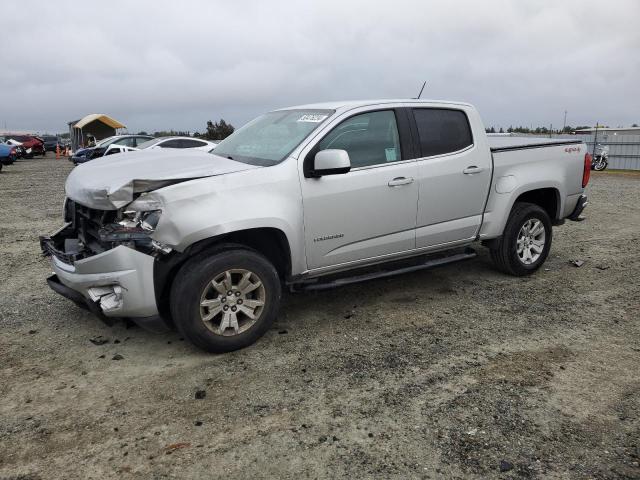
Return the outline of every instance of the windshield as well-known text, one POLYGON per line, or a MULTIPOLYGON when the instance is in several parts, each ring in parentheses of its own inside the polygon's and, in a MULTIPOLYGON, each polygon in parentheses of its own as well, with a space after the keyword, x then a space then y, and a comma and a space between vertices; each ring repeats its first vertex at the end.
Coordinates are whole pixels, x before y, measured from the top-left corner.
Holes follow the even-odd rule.
POLYGON ((276 164, 282 161, 313 131, 335 111, 331 110, 283 110, 268 113, 257 118, 247 124, 219 143, 211 153, 245 163, 262 166, 268 166, 276 164))
POLYGON ((153 138, 137 145, 138 150, 139 149, 145 149, 157 144, 159 142, 165 139, 166 138, 153 138))

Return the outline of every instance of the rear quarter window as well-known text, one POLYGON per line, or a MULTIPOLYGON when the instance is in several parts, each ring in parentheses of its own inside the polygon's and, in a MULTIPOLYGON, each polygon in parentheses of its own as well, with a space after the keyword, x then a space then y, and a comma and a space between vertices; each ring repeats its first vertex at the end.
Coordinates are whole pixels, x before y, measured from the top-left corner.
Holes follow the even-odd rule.
POLYGON ((473 144, 473 139, 469 122, 465 112, 460 110, 444 109, 421 108, 412 110, 417 127, 422 157, 426 157, 451 153, 465 149, 473 144))
POLYGON ((181 148, 193 148, 206 146, 207 144, 204 142, 197 140, 182 139, 180 142, 181 142, 181 148))

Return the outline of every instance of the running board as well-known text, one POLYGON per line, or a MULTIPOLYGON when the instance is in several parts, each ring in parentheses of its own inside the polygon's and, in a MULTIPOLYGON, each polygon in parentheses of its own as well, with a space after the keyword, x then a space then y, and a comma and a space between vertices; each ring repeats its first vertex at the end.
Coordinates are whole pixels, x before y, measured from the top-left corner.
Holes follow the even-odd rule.
POLYGON ((292 291, 314 291, 330 289, 375 279, 385 278, 421 270, 428 269, 460 261, 474 258, 478 255, 473 249, 467 248, 464 253, 455 254, 450 256, 433 259, 429 259, 424 262, 418 264, 391 270, 378 271, 349 277, 345 277, 326 282, 322 282, 321 278, 290 285, 292 291))

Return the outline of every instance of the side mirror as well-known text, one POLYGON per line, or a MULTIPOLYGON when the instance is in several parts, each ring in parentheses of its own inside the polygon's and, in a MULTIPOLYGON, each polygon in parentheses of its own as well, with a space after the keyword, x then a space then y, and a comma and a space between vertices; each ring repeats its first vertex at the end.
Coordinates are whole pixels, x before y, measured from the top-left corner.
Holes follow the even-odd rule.
POLYGON ((311 173, 313 177, 320 177, 326 175, 330 175, 341 174, 349 172, 351 167, 350 159, 347 151, 338 149, 329 149, 320 151, 315 155, 313 168, 311 173))

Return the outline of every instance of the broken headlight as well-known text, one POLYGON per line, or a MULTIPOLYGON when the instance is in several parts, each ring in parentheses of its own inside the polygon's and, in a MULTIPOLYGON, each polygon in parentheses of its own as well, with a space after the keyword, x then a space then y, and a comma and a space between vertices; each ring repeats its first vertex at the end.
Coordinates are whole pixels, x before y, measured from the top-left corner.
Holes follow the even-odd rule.
POLYGON ((160 218, 161 210, 144 211, 128 210, 123 211, 123 218, 117 223, 126 229, 141 229, 149 233, 153 232, 157 226, 158 222, 160 218))
POLYGON ((151 238, 151 234, 155 231, 162 213, 161 205, 157 201, 141 197, 128 205, 119 216, 119 219, 114 223, 109 224, 100 229, 99 233, 101 241, 108 242, 118 245, 126 245, 133 248, 156 252, 169 253, 171 248, 159 243, 151 238))

